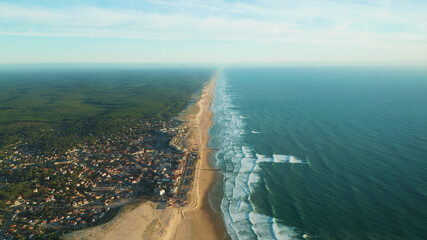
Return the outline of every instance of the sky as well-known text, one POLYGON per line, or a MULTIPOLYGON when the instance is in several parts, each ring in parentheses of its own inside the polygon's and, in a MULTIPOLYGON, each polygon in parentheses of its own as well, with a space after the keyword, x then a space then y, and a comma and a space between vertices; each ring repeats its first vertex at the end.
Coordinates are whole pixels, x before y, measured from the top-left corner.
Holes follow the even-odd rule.
POLYGON ((155 0, 0 0, 0 64, 27 63, 213 63, 268 63, 291 64, 386 64, 427 65, 427 0, 264 0, 230 1, 218 0, 179 0, 175 1, 155 0))

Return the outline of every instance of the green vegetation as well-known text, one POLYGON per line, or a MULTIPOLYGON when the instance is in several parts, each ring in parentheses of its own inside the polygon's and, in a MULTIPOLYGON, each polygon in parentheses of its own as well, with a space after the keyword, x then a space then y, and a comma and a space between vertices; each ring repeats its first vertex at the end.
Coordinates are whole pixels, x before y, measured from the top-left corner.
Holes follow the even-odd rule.
POLYGON ((21 140, 28 142, 40 154, 51 152, 62 152, 77 144, 100 134, 112 133, 127 125, 129 119, 139 118, 164 120, 176 115, 185 108, 194 92, 200 89, 212 74, 212 69, 127 69, 103 70, 97 69, 69 70, 59 70, 31 70, 23 71, 13 70, 0 72, 0 147, 14 143, 21 140))
POLYGON ((155 189, 168 189, 168 194, 172 194, 173 185, 172 181, 159 183, 154 179, 163 179, 170 176, 177 168, 183 153, 174 151, 169 145, 170 138, 180 130, 176 127, 178 122, 171 118, 183 110, 190 101, 194 93, 201 90, 204 84, 213 73, 212 69, 151 69, 79 70, 75 69, 57 70, 0 70, 0 239, 58 239, 66 232, 104 222, 112 218, 119 209, 110 209, 109 204, 116 199, 130 199, 138 193, 153 194, 155 189), (114 188, 114 190, 97 191, 103 187, 114 188), (151 156, 146 159, 140 155, 151 156))

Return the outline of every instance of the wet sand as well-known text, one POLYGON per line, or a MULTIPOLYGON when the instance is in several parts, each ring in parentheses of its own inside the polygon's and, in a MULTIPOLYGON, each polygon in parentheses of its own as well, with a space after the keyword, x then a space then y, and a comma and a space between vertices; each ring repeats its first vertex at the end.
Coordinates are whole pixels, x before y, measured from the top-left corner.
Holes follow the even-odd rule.
POLYGON ((195 131, 190 136, 187 140, 187 144, 190 149, 198 149, 200 158, 197 163, 192 189, 189 193, 189 199, 190 203, 182 210, 182 221, 178 224, 174 240, 175 239, 179 240, 184 239, 222 239, 225 233, 225 229, 221 217, 216 214, 211 208, 208 198, 208 194, 213 186, 214 180, 219 178, 218 174, 210 165, 208 160, 209 150, 207 147, 209 136, 208 132, 212 124, 212 118, 213 114, 210 110, 214 95, 215 83, 217 76, 216 74, 204 89, 201 97, 197 104, 198 109, 197 114, 189 117, 190 129, 193 125, 195 131))

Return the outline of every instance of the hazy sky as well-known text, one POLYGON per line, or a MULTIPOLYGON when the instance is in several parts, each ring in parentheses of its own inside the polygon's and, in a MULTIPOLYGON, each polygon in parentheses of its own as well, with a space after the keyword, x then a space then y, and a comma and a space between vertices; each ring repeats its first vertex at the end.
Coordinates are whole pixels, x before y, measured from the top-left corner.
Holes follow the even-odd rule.
POLYGON ((221 63, 282 63, 305 64, 407 64, 427 65, 427 0, 291 0, 205 1, 189 0, 170 1, 154 0, 81 0, 0 0, 0 63, 52 63, 69 62, 76 63, 97 62, 144 63, 148 62, 221 63))

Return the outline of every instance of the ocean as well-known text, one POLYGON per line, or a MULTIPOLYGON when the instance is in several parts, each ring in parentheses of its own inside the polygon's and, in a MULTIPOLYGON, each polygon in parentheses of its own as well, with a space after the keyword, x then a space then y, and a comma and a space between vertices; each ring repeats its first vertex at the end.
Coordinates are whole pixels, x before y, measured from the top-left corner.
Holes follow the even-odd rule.
POLYGON ((214 114, 210 135, 209 147, 218 149, 211 162, 223 175, 219 206, 228 235, 233 239, 427 239, 427 73, 426 69, 374 67, 279 67, 261 68, 227 68, 221 72, 216 84, 215 96, 211 109, 214 114))

